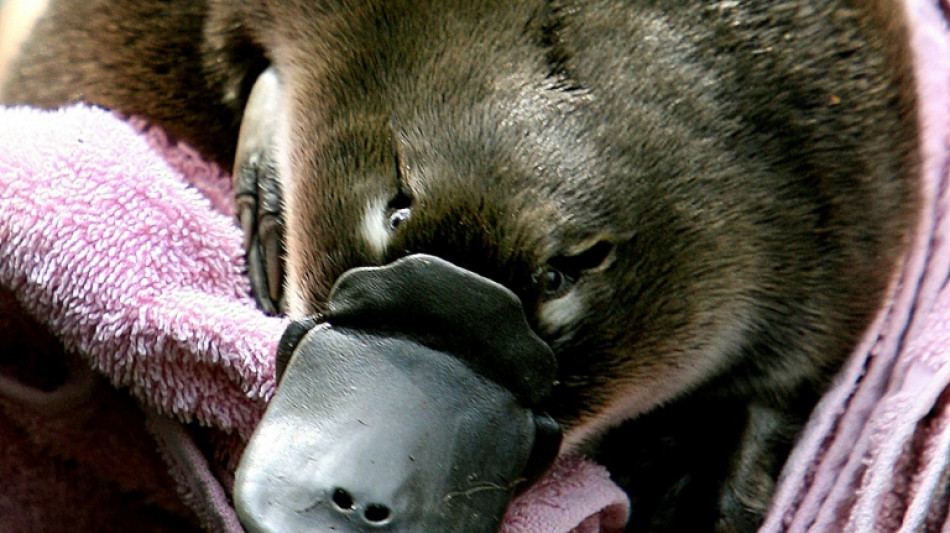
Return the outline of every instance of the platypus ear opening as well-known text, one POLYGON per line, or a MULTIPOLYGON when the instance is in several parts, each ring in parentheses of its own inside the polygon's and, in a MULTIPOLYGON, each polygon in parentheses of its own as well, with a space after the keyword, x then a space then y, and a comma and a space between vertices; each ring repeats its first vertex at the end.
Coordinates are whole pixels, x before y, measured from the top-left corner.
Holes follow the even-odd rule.
POLYGON ((305 335, 319 323, 315 317, 308 317, 303 319, 293 321, 288 325, 280 339, 276 352, 275 369, 275 377, 278 383, 279 383, 289 362, 291 357, 305 335))

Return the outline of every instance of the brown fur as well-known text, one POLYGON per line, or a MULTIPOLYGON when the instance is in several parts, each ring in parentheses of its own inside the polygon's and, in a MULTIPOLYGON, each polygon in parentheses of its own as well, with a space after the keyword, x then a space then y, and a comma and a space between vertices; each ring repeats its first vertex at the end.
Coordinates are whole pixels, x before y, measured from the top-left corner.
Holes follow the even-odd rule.
POLYGON ((433 254, 503 283, 520 296, 535 326, 559 357, 559 382, 548 408, 569 428, 568 443, 598 451, 635 499, 633 525, 651 530, 751 529, 765 510, 775 476, 806 414, 873 315, 910 231, 916 206, 916 118, 907 39, 897 3, 878 0, 687 2, 656 0, 357 2, 126 2, 62 0, 41 23, 2 98, 51 107, 79 99, 151 118, 225 165, 231 162, 243 105, 255 76, 270 62, 285 84, 286 137, 280 139, 286 225, 286 291, 293 314, 320 313, 331 283, 349 267, 383 263, 415 251, 433 254), (380 199, 390 207, 411 206, 412 217, 393 232, 383 253, 369 246, 361 232, 367 204, 380 199), (542 281, 552 271, 567 273, 584 312, 566 324, 545 322, 545 305, 563 294, 546 294, 542 281), (637 415, 639 419, 612 432, 610 426, 637 415))

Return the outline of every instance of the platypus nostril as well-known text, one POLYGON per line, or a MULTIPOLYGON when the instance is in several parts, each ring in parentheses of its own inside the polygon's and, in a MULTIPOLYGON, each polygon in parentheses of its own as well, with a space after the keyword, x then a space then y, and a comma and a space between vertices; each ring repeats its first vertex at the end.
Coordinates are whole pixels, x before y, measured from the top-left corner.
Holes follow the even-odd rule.
POLYGON ((355 503, 351 494, 343 488, 336 488, 332 495, 332 501, 339 511, 352 511, 355 503))
POLYGON ((390 508, 381 504, 369 504, 363 514, 365 520, 369 523, 380 525, 388 521, 392 514, 390 508))
MULTIPOLYGON (((376 527, 386 525, 391 519, 393 514, 391 508, 386 505, 378 503, 369 503, 362 511, 362 517, 365 524, 376 527)), ((331 496, 331 500, 336 511, 348 514, 358 510, 363 506, 356 499, 350 491, 339 487, 334 489, 331 496)))

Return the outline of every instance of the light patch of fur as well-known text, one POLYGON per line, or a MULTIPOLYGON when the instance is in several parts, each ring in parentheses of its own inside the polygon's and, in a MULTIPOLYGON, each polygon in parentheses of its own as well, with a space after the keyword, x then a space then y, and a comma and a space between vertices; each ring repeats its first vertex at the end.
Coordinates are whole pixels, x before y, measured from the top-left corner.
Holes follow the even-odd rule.
POLYGON ((34 24, 47 8, 47 0, 9 0, 0 2, 0 85, 1 85, 21 46, 27 39, 34 24))
POLYGON ((541 326, 545 333, 552 334, 564 327, 576 322, 580 316, 584 313, 585 309, 584 301, 575 289, 557 299, 546 302, 541 306, 539 316, 541 326))
MULTIPOLYGON (((285 91, 282 96, 282 102, 278 109, 278 124, 275 131, 276 139, 274 145, 275 153, 274 157, 284 199, 285 219, 289 219, 289 211, 296 209, 295 200, 301 201, 296 182, 293 178, 293 166, 290 160, 290 140, 293 133, 288 115, 293 111, 285 91)), ((311 314, 303 279, 307 267, 293 258, 301 256, 292 248, 301 241, 294 239, 293 226, 287 227, 284 291, 286 313, 292 320, 299 320, 311 314)))
POLYGON ((386 201, 381 198, 369 200, 364 210, 361 227, 361 232, 363 237, 368 245, 370 250, 377 260, 382 260, 385 251, 391 239, 391 233, 387 228, 385 217, 386 211, 386 201))

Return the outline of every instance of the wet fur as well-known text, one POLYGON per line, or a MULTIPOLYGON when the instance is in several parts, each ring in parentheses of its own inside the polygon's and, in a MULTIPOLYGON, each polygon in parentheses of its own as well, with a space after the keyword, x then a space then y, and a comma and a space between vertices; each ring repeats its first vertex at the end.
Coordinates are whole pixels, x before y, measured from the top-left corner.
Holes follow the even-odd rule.
POLYGON ((272 62, 287 87, 278 157, 285 199, 287 301, 294 316, 319 312, 335 277, 353 266, 384 263, 411 252, 430 252, 501 282, 520 295, 535 326, 559 356, 559 380, 549 410, 569 427, 568 444, 597 454, 634 499, 631 531, 752 531, 767 508, 774 480, 804 419, 873 314, 913 223, 916 200, 916 118, 903 20, 895 3, 882 1, 688 2, 671 1, 353 2, 123 2, 63 0, 41 22, 2 100, 52 107, 78 99, 151 118, 226 166, 231 164, 244 102, 257 74, 272 62), (576 271, 571 306, 551 307, 537 281, 547 268, 572 263, 596 244, 602 252, 576 271), (362 232, 367 204, 412 206, 411 218, 374 248, 362 232))

